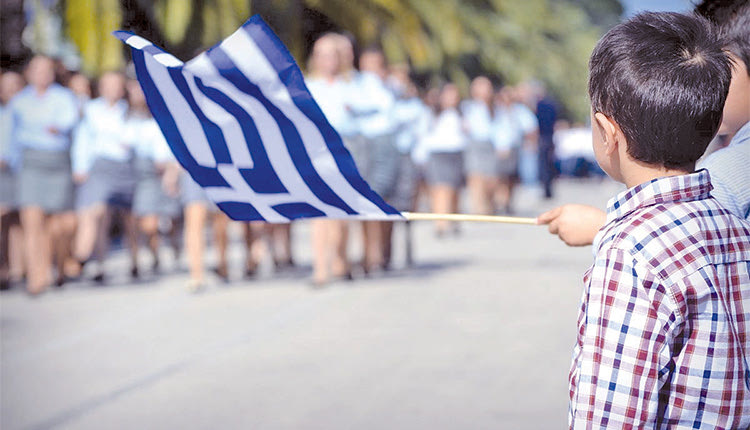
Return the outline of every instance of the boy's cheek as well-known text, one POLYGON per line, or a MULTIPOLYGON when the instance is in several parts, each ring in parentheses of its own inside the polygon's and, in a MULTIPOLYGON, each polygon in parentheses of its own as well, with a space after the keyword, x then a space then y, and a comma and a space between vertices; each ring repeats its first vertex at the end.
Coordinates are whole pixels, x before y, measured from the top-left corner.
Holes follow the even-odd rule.
POLYGON ((733 70, 733 75, 723 113, 723 119, 719 131, 719 135, 733 134, 737 131, 745 124, 750 121, 750 77, 744 64, 740 60, 733 70))

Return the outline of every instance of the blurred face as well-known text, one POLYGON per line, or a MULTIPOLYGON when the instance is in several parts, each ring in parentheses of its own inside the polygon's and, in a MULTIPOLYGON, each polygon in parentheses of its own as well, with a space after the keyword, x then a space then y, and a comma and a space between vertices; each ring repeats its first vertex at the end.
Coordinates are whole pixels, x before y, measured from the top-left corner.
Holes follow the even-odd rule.
POLYGON ((387 71, 385 65, 385 59, 382 53, 378 52, 364 52, 360 58, 359 66, 361 71, 364 71, 374 73, 383 78, 387 77, 387 71))
POLYGON ((79 73, 77 73, 70 78, 68 85, 71 91, 78 96, 91 97, 91 88, 89 79, 85 76, 79 73))
POLYGON ((22 77, 19 73, 11 72, 5 72, 0 77, 0 103, 5 104, 9 102, 11 98, 21 90, 24 86, 24 82, 22 77))
POLYGON ((497 94, 495 99, 496 103, 497 103, 503 106, 509 106, 512 102, 512 90, 507 87, 503 87, 497 94))
POLYGON ((473 99, 488 103, 492 100, 494 90, 491 82, 488 78, 484 77, 476 77, 472 82, 470 88, 470 92, 473 99))
POLYGON ((98 88, 100 96, 109 102, 113 103, 123 98, 125 90, 124 85, 124 79, 122 75, 112 72, 107 72, 100 79, 98 88))
POLYGON ((440 90, 436 88, 430 88, 425 95, 425 99, 424 101, 426 105, 433 109, 437 107, 438 105, 440 94, 440 90))
POLYGON ((390 76, 401 84, 405 86, 410 82, 409 71, 408 67, 402 66, 393 66, 390 71, 390 76))
POLYGON ((527 83, 517 85, 514 89, 514 101, 525 104, 530 105, 533 99, 533 90, 531 86, 527 83))
POLYGON ((53 83, 55 79, 55 66, 53 60, 49 58, 41 56, 36 56, 31 61, 28 66, 26 73, 26 77, 29 84, 39 89, 45 89, 53 83))
POLYGON ((748 73, 747 67, 741 59, 733 55, 732 56, 735 63, 733 68, 731 81, 729 91, 723 111, 723 117, 718 134, 721 135, 731 135, 735 133, 745 124, 750 120, 750 77, 748 73))
POLYGON ((136 108, 144 108, 147 106, 146 103, 145 96, 137 80, 129 80, 127 83, 127 88, 128 98, 130 105, 136 108))
POLYGON ((458 107, 460 100, 460 94, 457 85, 449 84, 445 86, 440 95, 440 106, 442 110, 450 109, 458 107))
POLYGON ((350 70, 354 68, 354 50, 351 42, 346 36, 340 35, 336 39, 337 49, 340 56, 341 66, 342 70, 346 71, 350 70))
POLYGON ((312 74, 328 78, 332 78, 339 74, 341 62, 335 38, 325 37, 318 40, 314 45, 311 64, 312 68, 312 74))

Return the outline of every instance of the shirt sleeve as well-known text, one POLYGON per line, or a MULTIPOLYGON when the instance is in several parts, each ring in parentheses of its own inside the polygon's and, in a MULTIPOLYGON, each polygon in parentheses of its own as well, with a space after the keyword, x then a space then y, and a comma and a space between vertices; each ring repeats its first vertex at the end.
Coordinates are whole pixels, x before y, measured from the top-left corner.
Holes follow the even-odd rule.
POLYGON ((58 103, 58 113, 55 119, 55 126, 63 133, 69 133, 73 131, 79 120, 78 106, 75 98, 72 93, 66 91, 61 93, 58 103))
POLYGON ((393 107, 395 100, 391 92, 374 76, 364 75, 360 77, 358 91, 352 91, 347 98, 346 103, 354 116, 363 117, 380 114, 388 111, 393 107))
POLYGON ((598 258, 589 276, 579 318, 578 340, 574 353, 574 360, 570 375, 570 408, 569 423, 571 429, 588 428, 655 428, 659 409, 659 393, 664 381, 668 380, 673 336, 669 329, 676 319, 671 311, 676 308, 665 291, 646 270, 639 266, 627 252, 620 250, 611 250, 598 258))
POLYGON ((74 133, 73 143, 71 149, 71 159, 73 171, 76 174, 86 174, 90 169, 93 161, 91 143, 93 139, 91 127, 90 127, 88 115, 85 115, 83 120, 78 126, 74 133))

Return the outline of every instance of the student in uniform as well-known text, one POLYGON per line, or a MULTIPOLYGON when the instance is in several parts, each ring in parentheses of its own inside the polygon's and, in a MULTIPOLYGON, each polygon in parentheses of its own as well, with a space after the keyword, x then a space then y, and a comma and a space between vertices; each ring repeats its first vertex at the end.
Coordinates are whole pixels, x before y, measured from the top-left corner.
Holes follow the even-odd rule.
MULTIPOLYGON (((340 35, 326 34, 319 38, 314 44, 309 64, 309 74, 306 83, 311 93, 333 127, 340 133, 345 144, 355 132, 352 126, 353 121, 346 107, 348 85, 340 78, 341 68, 340 35)), ((328 219, 315 219, 311 221, 312 227, 313 255, 313 285, 319 287, 335 279, 351 279, 351 271, 347 253, 348 231, 348 221, 328 219)))
POLYGON ((13 118, 8 105, 10 101, 25 85, 23 78, 19 73, 8 71, 0 74, 0 290, 9 289, 13 268, 11 262, 15 256, 10 255, 23 247, 22 233, 18 226, 20 222, 18 215, 16 199, 16 173, 18 160, 11 159, 11 143, 13 124, 13 118))
POLYGON ((471 199, 474 212, 483 215, 489 215, 494 213, 493 202, 495 189, 497 184, 497 165, 495 151, 491 141, 492 125, 494 114, 494 89, 491 81, 486 76, 479 76, 472 81, 470 87, 471 99, 462 103, 461 110, 467 126, 469 140, 465 153, 465 166, 467 177, 467 186, 471 199))
POLYGON ((89 102, 85 107, 82 121, 76 133, 73 148, 73 162, 74 178, 79 186, 76 204, 79 214, 79 224, 76 245, 76 256, 83 265, 93 258, 99 264, 93 281, 100 283, 104 281, 104 263, 109 247, 109 227, 115 210, 122 210, 125 223, 125 236, 131 259, 130 273, 132 278, 138 278, 136 255, 136 227, 131 211, 135 178, 133 166, 133 147, 125 137, 125 123, 128 107, 125 97, 125 76, 118 72, 107 72, 100 78, 98 87, 100 97, 89 102))
MULTIPOLYGON (((395 143, 399 153, 399 163, 397 175, 397 183, 394 195, 389 203, 399 211, 416 211, 416 204, 419 181, 419 171, 413 160, 413 152, 418 144, 423 123, 429 119, 430 112, 421 100, 416 86, 410 77, 408 66, 392 68, 389 83, 397 98, 394 108, 394 117, 398 124, 398 130, 395 137, 395 143)), ((384 264, 387 269, 391 264, 393 223, 386 223, 385 234, 384 264)), ((411 250, 411 225, 410 221, 403 222, 406 238, 406 255, 407 265, 413 264, 411 250)))
MULTIPOLYGON (((524 142, 524 131, 521 127, 522 123, 517 116, 518 111, 513 102, 512 87, 503 87, 497 92, 495 113, 492 126, 491 139, 496 155, 496 162, 498 181, 495 196, 495 201, 499 210, 507 214, 513 213, 512 202, 513 192, 519 180, 519 161, 521 148, 524 142)), ((528 125, 529 129, 534 128, 528 125)))
POLYGON ((151 270, 155 273, 160 269, 159 247, 160 243, 159 221, 162 215, 174 220, 179 214, 179 207, 176 203, 173 186, 167 182, 169 181, 166 171, 175 169, 175 161, 160 129, 150 112, 139 83, 135 80, 128 80, 127 87, 129 107, 125 122, 124 137, 127 142, 134 150, 134 162, 135 184, 132 210, 140 233, 146 236, 147 244, 152 256, 151 270))
MULTIPOLYGON (((395 135, 398 127, 393 114, 395 103, 395 96, 385 83, 388 73, 386 58, 380 48, 372 47, 362 52, 359 59, 359 78, 357 82, 357 91, 350 93, 349 105, 357 119, 359 130, 364 140, 367 153, 366 164, 362 172, 364 178, 373 190, 387 202, 393 198, 397 182, 400 156, 395 145, 395 135)), ((362 225, 364 234, 364 269, 367 274, 385 269, 384 251, 387 231, 392 227, 387 224, 391 221, 364 221, 362 225)))
POLYGON ((34 56, 27 67, 26 76, 29 85, 12 100, 9 106, 13 120, 13 130, 11 140, 11 158, 19 162, 16 186, 16 199, 21 212, 21 222, 24 233, 26 250, 27 288, 30 294, 38 294, 51 284, 51 267, 53 260, 57 269, 56 284, 62 285, 65 278, 65 264, 70 254, 70 246, 75 225, 75 217, 73 212, 74 198, 70 151, 71 133, 78 121, 78 113, 75 98, 69 90, 55 83, 54 62, 46 56, 34 56))
MULTIPOLYGON (((460 95, 458 88, 452 82, 444 85, 440 92, 438 106, 432 123, 421 143, 424 151, 428 155, 426 167, 426 181, 429 188, 432 211, 436 213, 458 213, 458 193, 464 182, 463 155, 468 139, 462 116, 459 109, 460 95)), ((447 221, 435 221, 435 232, 438 237, 442 237, 451 230, 457 234, 457 226, 447 221)))

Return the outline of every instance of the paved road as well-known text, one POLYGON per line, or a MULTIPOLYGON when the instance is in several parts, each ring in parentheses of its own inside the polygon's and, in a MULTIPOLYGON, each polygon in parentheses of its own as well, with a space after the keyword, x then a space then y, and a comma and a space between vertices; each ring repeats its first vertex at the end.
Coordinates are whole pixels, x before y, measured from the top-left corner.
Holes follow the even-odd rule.
MULTIPOLYGON (((151 282, 125 284, 127 266, 123 255, 113 257, 114 285, 97 288, 82 283, 32 299, 16 289, 0 295, 1 425, 2 429, 193 429, 216 428, 279 429, 547 429, 566 427, 567 379, 582 274, 590 262, 590 249, 568 249, 540 227, 464 224, 460 238, 434 239, 429 222, 415 225, 417 268, 410 271, 398 268, 386 276, 312 290, 304 277, 309 274, 308 227, 302 223, 296 229, 295 249, 302 268, 298 275, 273 278, 267 273, 255 281, 212 286, 202 294, 187 293, 185 271, 171 273, 151 282)), ((619 188, 611 183, 563 182, 558 200, 540 203, 534 190, 522 190, 518 197, 521 211, 530 213, 564 200, 601 205, 619 188)), ((231 253, 237 271, 242 253, 235 243, 231 253)))

